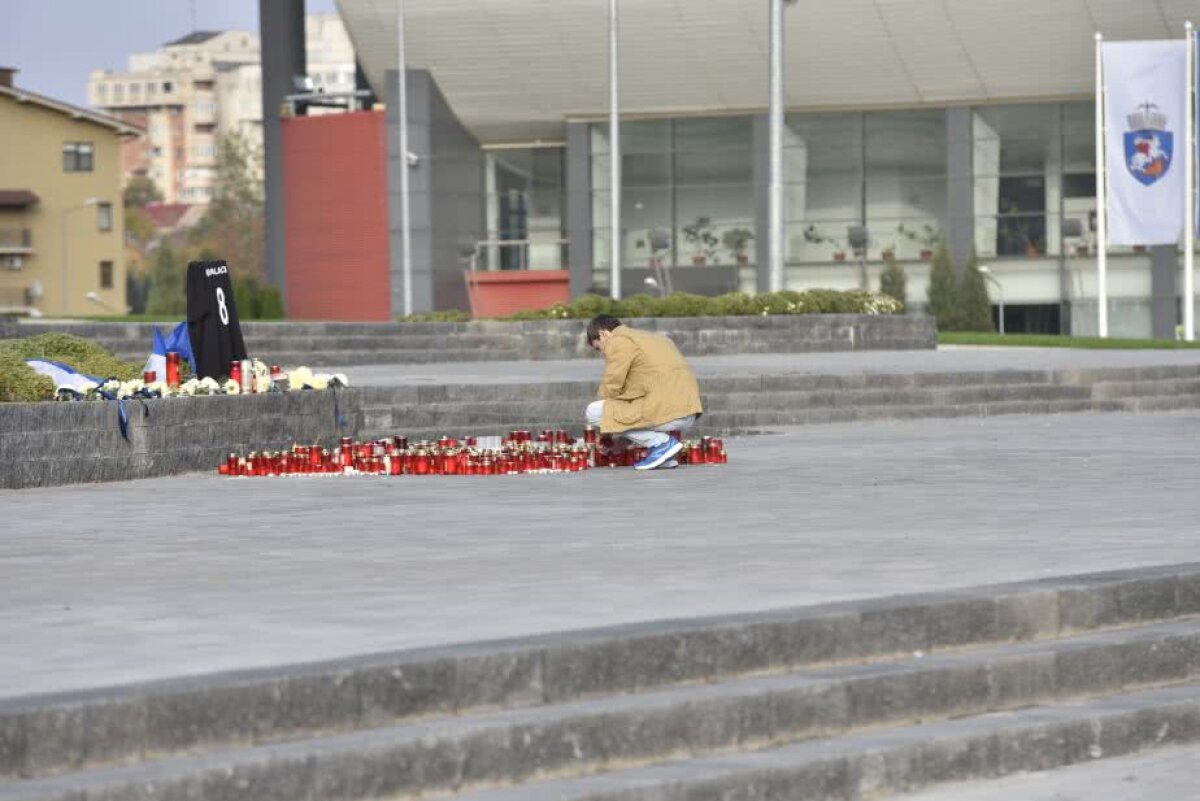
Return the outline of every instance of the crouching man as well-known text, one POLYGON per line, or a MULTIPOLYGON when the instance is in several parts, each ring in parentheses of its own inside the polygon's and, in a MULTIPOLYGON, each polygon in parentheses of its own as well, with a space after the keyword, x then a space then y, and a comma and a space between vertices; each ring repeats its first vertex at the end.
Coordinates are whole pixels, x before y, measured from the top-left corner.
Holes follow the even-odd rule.
POLYGON ((589 323, 586 334, 589 345, 604 356, 605 367, 598 392, 599 399, 587 406, 586 417, 588 424, 599 426, 601 434, 619 434, 639 446, 649 448, 649 454, 635 465, 638 470, 676 467, 675 457, 682 445, 666 432, 690 429, 702 413, 697 380, 674 343, 665 337, 625 326, 614 316, 598 315, 589 323))

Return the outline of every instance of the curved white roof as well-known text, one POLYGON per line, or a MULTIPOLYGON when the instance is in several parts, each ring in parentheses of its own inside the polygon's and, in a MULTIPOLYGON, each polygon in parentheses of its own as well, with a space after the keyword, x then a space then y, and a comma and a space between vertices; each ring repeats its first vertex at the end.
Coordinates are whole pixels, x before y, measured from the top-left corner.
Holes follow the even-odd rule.
MULTIPOLYGON (((1094 32, 1112 39, 1179 38, 1187 14, 1200 18, 1200 0, 801 0, 786 8, 786 101, 789 108, 861 107, 1029 99, 1091 94, 1093 84, 1094 32)), ((605 114, 607 107, 607 0, 405 0, 409 67, 428 68, 462 121, 483 141, 562 137, 563 118, 605 114)), ((689 113, 763 109, 767 101, 767 0, 622 0, 622 113, 689 113)), ((385 71, 396 64, 397 0, 336 0, 370 82, 379 88, 385 71)))

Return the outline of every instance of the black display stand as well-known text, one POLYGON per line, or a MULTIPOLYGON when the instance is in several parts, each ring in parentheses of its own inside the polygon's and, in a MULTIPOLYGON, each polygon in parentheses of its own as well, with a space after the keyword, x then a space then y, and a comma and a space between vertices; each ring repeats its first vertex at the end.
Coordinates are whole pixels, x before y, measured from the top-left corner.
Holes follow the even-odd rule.
POLYGON ((197 377, 219 379, 228 376, 232 361, 247 359, 247 354, 241 331, 228 265, 222 261, 193 261, 188 264, 186 291, 187 295, 187 321, 193 356, 195 360, 197 377))

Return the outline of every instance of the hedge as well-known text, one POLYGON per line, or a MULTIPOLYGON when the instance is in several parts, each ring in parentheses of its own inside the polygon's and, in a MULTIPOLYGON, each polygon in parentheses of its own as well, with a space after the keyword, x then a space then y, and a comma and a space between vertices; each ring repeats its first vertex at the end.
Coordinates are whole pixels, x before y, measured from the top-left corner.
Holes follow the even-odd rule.
MULTIPOLYGON (((508 320, 589 319, 599 314, 628 318, 714 316, 743 316, 844 313, 853 314, 896 314, 904 312, 903 304, 887 295, 859 290, 844 291, 815 289, 801 292, 786 290, 774 293, 749 294, 738 292, 715 297, 678 293, 658 298, 642 294, 619 300, 597 295, 584 295, 566 304, 557 304, 546 309, 520 312, 502 319, 508 320)), ((401 319, 408 322, 463 322, 472 319, 466 311, 453 310, 411 316, 401 319)))
POLYGON ((40 358, 61 362, 82 373, 102 378, 132 379, 140 374, 140 367, 119 360, 111 352, 88 340, 65 333, 49 332, 21 339, 0 340, 0 402, 14 402, 50 400, 54 398, 55 387, 50 379, 37 373, 25 363, 25 359, 40 358))

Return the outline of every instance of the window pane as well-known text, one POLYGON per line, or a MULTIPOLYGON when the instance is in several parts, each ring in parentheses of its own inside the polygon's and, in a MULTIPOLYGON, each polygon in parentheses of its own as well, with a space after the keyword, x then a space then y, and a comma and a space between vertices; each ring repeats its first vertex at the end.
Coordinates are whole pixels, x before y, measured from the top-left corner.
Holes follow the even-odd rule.
POLYGON ((97 222, 99 231, 111 231, 113 223, 112 220, 112 205, 109 203, 101 203, 97 205, 97 222))
POLYGON ((114 267, 113 262, 109 261, 102 261, 100 264, 100 288, 105 289, 112 289, 114 284, 114 275, 113 277, 114 267))
POLYGON ((941 239, 941 226, 947 211, 946 163, 947 143, 945 110, 932 110, 870 113, 865 115, 865 160, 866 164, 865 217, 871 241, 869 252, 877 253, 890 249, 899 260, 927 258, 941 239))
POLYGON ((63 171, 70 172, 76 170, 76 146, 72 143, 64 143, 62 147, 63 167, 63 171))
POLYGON ((846 228, 860 223, 863 197, 863 117, 859 114, 817 114, 813 115, 788 115, 784 131, 783 152, 785 192, 785 257, 788 261, 811 262, 829 262, 845 251, 846 228))
POLYGON ((1061 105, 1053 103, 978 107, 973 112, 973 155, 976 252, 983 258, 998 256, 1036 258, 1060 253, 1059 214, 1065 187, 1063 177, 1064 173, 1061 105))

